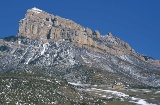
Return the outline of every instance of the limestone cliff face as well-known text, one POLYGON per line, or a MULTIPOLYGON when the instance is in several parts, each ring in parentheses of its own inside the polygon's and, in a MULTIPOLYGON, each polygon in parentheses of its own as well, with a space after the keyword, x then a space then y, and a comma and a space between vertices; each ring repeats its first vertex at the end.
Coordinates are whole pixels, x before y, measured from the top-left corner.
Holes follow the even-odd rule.
POLYGON ((98 52, 102 54, 109 53, 117 56, 120 57, 126 54, 130 54, 140 58, 144 61, 145 60, 143 56, 137 53, 126 43, 118 38, 116 38, 110 33, 109 33, 105 36, 101 36, 99 31, 97 30, 93 31, 89 28, 88 27, 86 28, 78 24, 71 20, 63 18, 59 16, 55 16, 46 12, 36 8, 32 8, 32 9, 27 10, 27 12, 24 19, 20 20, 19 24, 19 28, 18 37, 23 36, 30 39, 39 39, 45 41, 50 41, 57 40, 61 39, 70 41, 71 42, 75 45, 79 47, 88 49, 93 51, 98 52))
MULTIPOLYGON (((38 39, 51 41, 57 39, 63 39, 68 40, 72 42, 76 45, 80 47, 89 48, 87 49, 92 49, 97 52, 104 53, 108 50, 109 52, 109 48, 104 44, 100 41, 98 41, 101 37, 100 33, 98 30, 92 31, 89 27, 85 28, 82 26, 76 23, 71 20, 66 19, 61 17, 52 15, 48 13, 36 8, 31 8, 33 9, 29 9, 26 14, 24 19, 20 20, 19 25, 19 31, 18 36, 23 36, 32 39, 38 39)), ((112 54, 112 51, 111 52, 112 54)))
MULTIPOLYGON (((92 35, 93 37, 92 31, 92 30, 88 28, 84 28, 84 27, 70 20, 62 18, 61 17, 52 15, 45 12, 36 8, 33 8, 28 10, 24 19, 20 20, 19 25, 19 31, 18 36, 22 36, 33 39, 48 39, 46 40, 62 39, 69 40, 75 43, 83 45, 87 45, 91 46, 93 44, 92 35)), ((94 37, 97 38, 101 36, 95 35, 94 37)))

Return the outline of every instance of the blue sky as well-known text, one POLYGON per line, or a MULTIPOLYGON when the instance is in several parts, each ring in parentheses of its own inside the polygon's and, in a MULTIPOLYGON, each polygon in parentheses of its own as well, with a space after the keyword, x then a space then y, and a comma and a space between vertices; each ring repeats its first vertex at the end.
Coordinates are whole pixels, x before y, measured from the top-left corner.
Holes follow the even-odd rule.
POLYGON ((54 15, 58 15, 62 17, 70 19, 84 26, 84 27, 88 27, 94 30, 96 29, 100 31, 102 35, 106 35, 110 31, 114 36, 119 38, 130 44, 130 45, 135 51, 152 57, 158 59, 160 59, 160 17, 160 0, 31 0, 1 0, 0 7, 0 38, 12 35, 16 35, 18 31, 18 24, 20 19, 24 18, 26 11, 31 8, 36 7, 54 15))

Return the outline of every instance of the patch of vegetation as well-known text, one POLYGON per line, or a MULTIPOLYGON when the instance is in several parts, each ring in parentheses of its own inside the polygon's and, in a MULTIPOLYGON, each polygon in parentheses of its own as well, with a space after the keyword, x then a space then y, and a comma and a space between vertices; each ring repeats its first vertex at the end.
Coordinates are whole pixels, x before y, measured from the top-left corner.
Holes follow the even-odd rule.
POLYGON ((98 38, 94 37, 93 36, 93 40, 99 42, 99 43, 103 43, 103 41, 98 38))
POLYGON ((139 86, 131 86, 131 88, 142 89, 160 89, 160 87, 147 86, 137 85, 139 86))
POLYGON ((9 51, 9 47, 5 45, 1 45, 3 46, 0 46, 0 51, 3 51, 1 52, 5 51, 9 51))
POLYGON ((68 87, 67 84, 61 83, 53 79, 40 74, 24 73, 19 73, 13 74, 9 73, 11 74, 6 74, 0 75, 0 90, 2 94, 0 94, 0 99, 2 104, 6 104, 7 103, 11 104, 12 102, 13 104, 17 103, 26 104, 24 103, 29 104, 33 103, 38 105, 41 104, 63 103, 67 102, 67 93, 73 92, 73 95, 75 92, 68 87), (60 89, 64 87, 67 87, 65 88, 69 91, 65 94, 64 95, 64 90, 60 89))
POLYGON ((10 41, 14 42, 18 40, 18 37, 16 36, 8 36, 10 37, 6 37, 2 39, 9 42, 10 41))
POLYGON ((145 60, 145 61, 150 60, 150 59, 155 60, 154 58, 144 55, 143 56, 145 60))
POLYGON ((58 104, 63 105, 74 105, 72 104, 81 105, 88 105, 89 101, 85 97, 82 101, 83 94, 78 92, 72 85, 68 84, 68 82, 64 81, 65 82, 59 81, 56 80, 56 79, 49 77, 46 75, 39 73, 40 74, 22 72, 18 72, 16 73, 12 73, 0 74, 0 92, 1 90, 0 99, 0 104, 11 104, 15 105, 16 103, 21 104, 25 104, 46 105, 58 104))

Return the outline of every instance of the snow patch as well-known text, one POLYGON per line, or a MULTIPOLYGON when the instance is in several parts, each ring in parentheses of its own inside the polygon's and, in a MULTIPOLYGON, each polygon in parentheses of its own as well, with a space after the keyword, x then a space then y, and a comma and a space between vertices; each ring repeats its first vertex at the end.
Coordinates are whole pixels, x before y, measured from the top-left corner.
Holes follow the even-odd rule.
POLYGON ((38 14, 42 12, 43 11, 39 9, 35 7, 29 10, 30 11, 34 12, 38 14))
POLYGON ((109 96, 109 97, 106 98, 109 99, 113 98, 113 96, 109 96))
POLYGON ((8 89, 9 88, 12 87, 10 85, 6 85, 8 89))
POLYGON ((155 104, 149 103, 145 101, 145 99, 138 98, 132 97, 131 100, 133 101, 129 101, 135 103, 139 105, 157 105, 155 104))
POLYGON ((47 79, 45 80, 48 82, 53 82, 51 80, 47 79))
POLYGON ((32 58, 33 57, 30 57, 25 64, 28 64, 29 62, 32 58))
POLYGON ((81 54, 81 57, 85 63, 91 63, 89 62, 88 62, 86 58, 84 58, 81 54))
POLYGON ((49 24, 48 27, 51 27, 53 25, 49 24))
POLYGON ((75 64, 75 61, 73 59, 69 59, 70 64, 73 65, 75 64))
POLYGON ((59 81, 56 81, 56 83, 59 83, 59 81))
POLYGON ((121 59, 127 61, 131 63, 134 63, 126 56, 128 55, 124 55, 120 56, 121 59))
POLYGON ((92 89, 87 89, 87 91, 98 91, 103 92, 110 93, 117 96, 122 97, 128 97, 130 96, 121 92, 109 90, 105 90, 94 88, 90 88, 92 89))
POLYGON ((90 86, 90 84, 83 84, 77 83, 67 82, 70 84, 76 86, 90 86))
POLYGON ((44 44, 43 45, 43 50, 41 51, 41 55, 44 55, 45 51, 46 51, 47 47, 49 44, 50 43, 46 43, 44 44))
POLYGON ((21 44, 21 41, 19 39, 18 44, 21 44))
MULTIPOLYGON (((116 91, 110 90, 106 90, 94 88, 89 88, 91 89, 86 89, 86 91, 94 91, 101 92, 112 93, 110 94, 115 95, 122 98, 123 97, 130 98, 131 102, 130 100, 129 102, 135 103, 139 105, 157 105, 155 104, 149 103, 145 101, 145 99, 138 98, 132 97, 131 97, 128 95, 124 93, 116 91)), ((106 98, 112 98, 113 96, 109 97, 106 98)))
POLYGON ((23 20, 27 19, 25 18, 21 19, 23 20))
POLYGON ((160 94, 160 91, 157 91, 153 94, 160 94))
POLYGON ((108 97, 106 95, 102 95, 102 97, 108 97))

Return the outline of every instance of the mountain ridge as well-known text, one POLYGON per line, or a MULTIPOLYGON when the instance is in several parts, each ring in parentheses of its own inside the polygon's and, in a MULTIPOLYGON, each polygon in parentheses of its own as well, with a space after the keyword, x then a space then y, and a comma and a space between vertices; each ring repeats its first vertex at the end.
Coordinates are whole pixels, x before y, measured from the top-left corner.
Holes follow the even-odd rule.
POLYGON ((160 73, 160 61, 145 55, 140 54, 136 52, 125 42, 113 36, 110 32, 105 36, 101 36, 100 32, 96 30, 94 31, 88 28, 85 28, 71 20, 62 18, 59 16, 55 16, 36 8, 28 9, 24 19, 20 20, 19 25, 19 31, 17 36, 6 37, 0 40, 0 88, 1 92, 0 97, 0 104, 31 104, 35 105, 40 104, 51 105, 51 104, 74 105, 107 105, 105 104, 114 105, 142 104, 143 105, 150 104, 159 105, 160 73))
MULTIPOLYGON (((125 84, 135 85, 139 85, 156 86, 154 87, 160 86, 159 69, 160 71, 159 61, 151 58, 147 56, 139 54, 132 49, 128 44, 118 38, 114 37, 110 32, 105 36, 101 36, 99 31, 95 30, 94 32, 90 29, 82 26, 70 20, 55 16, 43 11, 36 8, 28 9, 24 19, 20 20, 19 25, 19 31, 17 37, 13 37, 2 39, 0 41, 0 58, 1 56, 0 65, 0 72, 4 73, 9 72, 15 72, 19 70, 18 68, 23 71, 22 68, 28 68, 30 72, 34 72, 34 66, 40 67, 44 67, 46 69, 38 71, 57 78, 57 73, 60 77, 64 77, 68 82, 74 82, 78 81, 82 83, 87 83, 88 79, 85 78, 95 78, 93 72, 87 71, 87 69, 89 70, 92 68, 101 70, 113 75, 120 81, 125 84), (84 73, 89 72, 90 76, 89 77, 84 73), (85 72, 83 68, 86 68, 85 72), (127 78, 131 78, 128 81, 127 78)), ((110 82, 104 81, 103 84, 110 84, 110 82)), ((104 80, 101 77, 100 80, 104 80)), ((58 79, 64 79, 60 78, 58 79)))
MULTIPOLYGON (((127 53, 131 53, 140 58, 144 61, 148 61, 150 59, 145 59, 145 57, 143 55, 139 54, 132 49, 127 43, 123 41, 118 38, 116 38, 110 33, 109 33, 105 36, 102 37, 99 31, 97 30, 96 29, 93 33, 91 29, 87 27, 85 28, 71 20, 63 18, 59 16, 55 16, 44 11, 34 7, 34 8, 27 10, 27 12, 24 19, 21 20, 19 24, 19 29, 18 36, 23 36, 32 39, 40 39, 46 41, 50 41, 59 39, 68 40, 75 44, 77 46, 82 48, 83 47, 101 53, 109 52, 110 53, 119 56, 119 57, 127 53), (103 41, 103 43, 100 42, 103 41)), ((153 60, 149 61, 152 62, 158 65, 160 65, 160 61, 151 59, 153 60)))
POLYGON ((59 16, 55 16, 36 8, 28 9, 24 19, 20 20, 18 35, 14 36, 6 37, 0 40, 0 104, 4 105, 13 104, 39 105, 43 104, 48 105, 56 104, 61 105, 123 105, 137 104, 146 105, 160 105, 160 99, 160 61, 153 58, 136 52, 125 42, 114 36, 109 32, 106 36, 102 36, 98 30, 93 31, 89 28, 85 28, 71 20, 62 18, 59 16))

